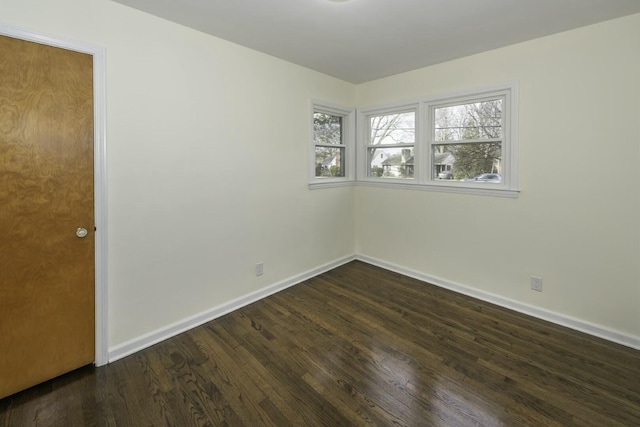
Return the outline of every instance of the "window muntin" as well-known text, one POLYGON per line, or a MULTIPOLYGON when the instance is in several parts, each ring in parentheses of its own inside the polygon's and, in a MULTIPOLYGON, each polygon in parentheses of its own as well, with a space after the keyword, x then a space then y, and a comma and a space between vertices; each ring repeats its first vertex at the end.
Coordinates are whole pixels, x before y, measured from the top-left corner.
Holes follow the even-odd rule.
POLYGON ((414 150, 416 138, 416 110, 410 111, 392 111, 379 114, 368 115, 366 119, 368 125, 367 132, 368 138, 366 150, 367 164, 367 176, 377 178, 414 179, 415 166, 414 161, 414 150))

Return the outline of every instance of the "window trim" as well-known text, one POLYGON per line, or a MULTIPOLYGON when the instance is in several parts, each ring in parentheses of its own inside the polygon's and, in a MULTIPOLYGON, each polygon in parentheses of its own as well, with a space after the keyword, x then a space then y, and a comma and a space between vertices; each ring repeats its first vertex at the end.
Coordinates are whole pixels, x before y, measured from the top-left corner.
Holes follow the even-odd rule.
POLYGON ((407 102, 372 107, 358 110, 358 164, 357 185, 366 186, 413 189, 430 191, 473 194, 515 198, 519 196, 518 180, 518 89, 517 81, 499 85, 427 98, 423 98, 407 102), (433 160, 431 155, 432 145, 439 145, 439 141, 435 141, 435 108, 451 105, 459 105, 467 102, 480 100, 503 95, 505 99, 502 146, 505 169, 502 183, 498 186, 494 184, 452 182, 432 180, 433 160), (367 157, 369 126, 367 118, 380 113, 398 113, 416 108, 416 139, 414 149, 414 179, 400 179, 376 177, 369 176, 369 168, 367 157))
POLYGON ((309 189, 320 188, 335 187, 353 185, 356 176, 355 169, 355 159, 356 155, 355 151, 356 115, 356 109, 335 105, 318 100, 312 99, 310 103, 309 124, 310 155, 309 160, 309 189), (316 177, 315 172, 316 167, 315 158, 317 145, 314 138, 314 113, 324 113, 342 117, 342 144, 335 147, 344 147, 345 155, 346 158, 344 162, 345 176, 341 177, 316 177))

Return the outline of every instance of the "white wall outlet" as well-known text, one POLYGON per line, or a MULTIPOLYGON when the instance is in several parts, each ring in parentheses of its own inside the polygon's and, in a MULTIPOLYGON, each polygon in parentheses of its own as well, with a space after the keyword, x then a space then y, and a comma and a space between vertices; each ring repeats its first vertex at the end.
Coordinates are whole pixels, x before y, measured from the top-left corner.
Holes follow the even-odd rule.
POLYGON ((264 269, 264 263, 262 262, 258 262, 255 267, 255 272, 256 276, 260 276, 263 275, 264 269))
POLYGON ((531 289, 540 292, 542 292, 543 280, 543 278, 538 276, 531 276, 530 281, 531 289))

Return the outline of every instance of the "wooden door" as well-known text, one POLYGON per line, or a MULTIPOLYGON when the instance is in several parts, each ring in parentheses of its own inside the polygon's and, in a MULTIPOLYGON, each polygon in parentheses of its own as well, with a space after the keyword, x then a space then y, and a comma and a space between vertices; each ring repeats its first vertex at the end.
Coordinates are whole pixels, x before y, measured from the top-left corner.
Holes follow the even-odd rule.
POLYGON ((89 55, 7 37, 0 36, 0 398, 24 389, 93 362, 95 345, 94 261, 93 118, 93 57, 89 55), (77 228, 85 228, 89 233, 84 237, 77 237, 77 228))

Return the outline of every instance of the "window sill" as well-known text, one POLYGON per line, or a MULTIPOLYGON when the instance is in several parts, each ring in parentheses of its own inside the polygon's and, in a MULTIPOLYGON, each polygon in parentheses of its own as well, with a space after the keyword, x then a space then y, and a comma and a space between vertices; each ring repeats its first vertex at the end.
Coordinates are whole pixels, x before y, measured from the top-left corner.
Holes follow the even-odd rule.
POLYGON ((519 198, 520 190, 515 190, 503 188, 492 188, 485 186, 472 186, 425 184, 420 184, 415 182, 395 180, 360 180, 356 181, 350 180, 328 180, 308 183, 309 189, 313 190, 317 189, 356 186, 387 188, 396 188, 413 190, 465 194, 472 194, 486 196, 509 198, 519 198))
POLYGON ((355 183, 358 186, 380 187, 389 188, 397 188, 415 190, 464 194, 470 194, 486 196, 513 198, 519 198, 520 191, 506 188, 491 188, 486 186, 478 187, 455 185, 421 184, 413 182, 399 182, 396 180, 389 182, 381 180, 360 180, 355 183))
POLYGON ((320 180, 309 183, 309 189, 314 190, 314 189, 329 188, 341 187, 354 186, 356 181, 350 180, 337 180, 333 179, 333 180, 320 181, 320 180))

